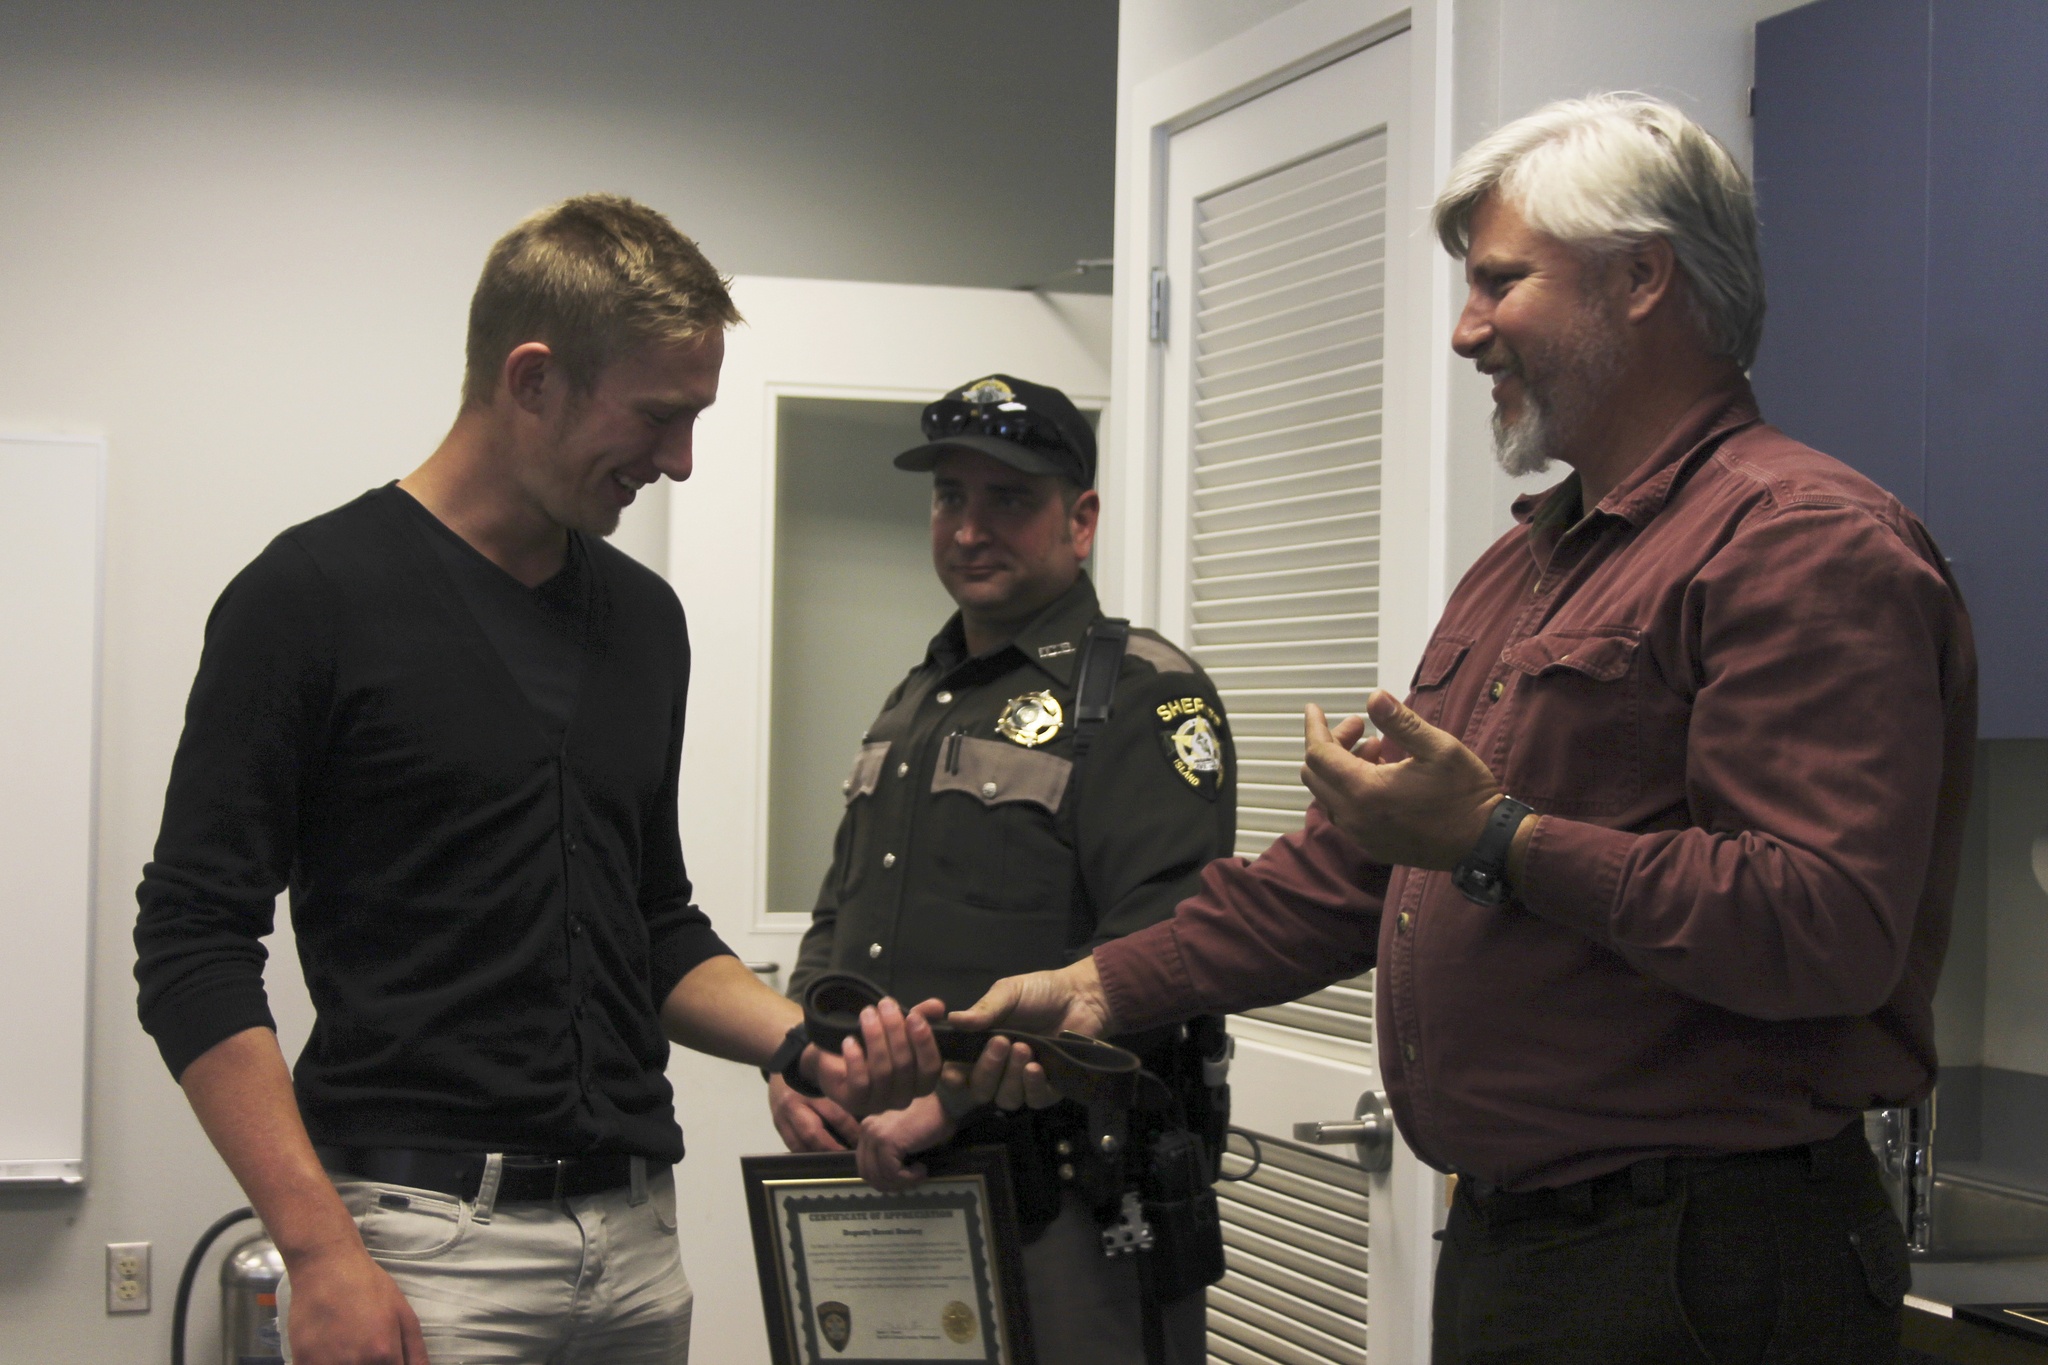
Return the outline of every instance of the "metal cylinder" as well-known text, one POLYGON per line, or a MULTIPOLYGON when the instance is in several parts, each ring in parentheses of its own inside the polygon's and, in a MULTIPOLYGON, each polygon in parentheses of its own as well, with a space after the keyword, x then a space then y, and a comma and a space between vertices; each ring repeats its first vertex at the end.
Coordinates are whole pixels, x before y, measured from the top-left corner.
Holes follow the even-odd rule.
POLYGON ((281 1256, 265 1233, 258 1232, 230 1247, 221 1264, 222 1365, 282 1365, 284 1357, 278 1312, 278 1292, 285 1273, 281 1256))

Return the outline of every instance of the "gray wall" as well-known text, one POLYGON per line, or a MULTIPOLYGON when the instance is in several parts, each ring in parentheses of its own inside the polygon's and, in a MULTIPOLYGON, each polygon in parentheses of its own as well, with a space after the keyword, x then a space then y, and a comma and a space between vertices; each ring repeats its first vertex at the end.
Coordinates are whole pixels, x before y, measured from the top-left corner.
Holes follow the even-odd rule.
POLYGON ((809 914, 827 869, 844 804, 839 786, 882 699, 923 655, 925 644, 955 609, 932 568, 929 532, 931 477, 895 470, 889 460, 918 441, 918 403, 786 398, 779 402, 767 909, 809 914))
MULTIPOLYGON (((1108 1, 750 0, 552 5, 513 0, 291 6, 222 0, 163 5, 0 3, 0 428, 105 432, 111 449, 99 801, 89 1187, 84 1193, 0 1193, 0 1364, 163 1360, 178 1262, 207 1221, 242 1201, 133 1018, 132 890, 151 845, 206 611, 228 577, 280 529, 407 471, 434 445, 454 410, 465 304, 486 246, 520 214, 591 187, 628 191, 670 212, 726 271, 1009 287, 1108 252, 1115 9, 1108 1), (154 1242, 156 1311, 111 1319, 103 1313, 103 1243, 154 1242)), ((309 1023, 289 938, 273 940, 271 981, 288 1052, 296 1052, 309 1023)), ((644 497, 623 537, 646 554, 663 542, 659 499, 644 497)), ((214 1291, 202 1286, 193 1340, 207 1339, 214 1291)))

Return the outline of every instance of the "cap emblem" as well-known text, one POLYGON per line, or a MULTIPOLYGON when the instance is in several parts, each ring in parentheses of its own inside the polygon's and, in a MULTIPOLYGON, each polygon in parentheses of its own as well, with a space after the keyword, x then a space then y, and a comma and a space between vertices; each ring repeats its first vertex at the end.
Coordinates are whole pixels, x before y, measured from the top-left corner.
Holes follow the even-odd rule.
POLYGON ((961 393, 961 400, 972 404, 985 405, 1012 403, 1016 401, 1016 395, 1007 384, 991 376, 978 381, 966 387, 961 393))
POLYGON ((1005 705, 996 723, 997 730, 1003 737, 1026 747, 1035 747, 1047 743, 1057 735, 1063 722, 1063 711, 1057 699, 1049 691, 1037 691, 1012 698, 1005 705))

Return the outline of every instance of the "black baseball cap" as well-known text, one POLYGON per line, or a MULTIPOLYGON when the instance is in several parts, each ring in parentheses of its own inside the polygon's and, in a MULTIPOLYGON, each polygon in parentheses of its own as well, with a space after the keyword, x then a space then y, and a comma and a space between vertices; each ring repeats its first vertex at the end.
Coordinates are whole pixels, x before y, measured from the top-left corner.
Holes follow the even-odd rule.
POLYGON ((924 408, 920 424, 927 443, 897 455, 893 463, 900 469, 922 472, 932 470, 942 454, 956 449, 984 453, 1026 473, 1061 476, 1084 488, 1093 488, 1098 454, 1093 430, 1075 405, 1060 390, 998 373, 964 384, 924 408))

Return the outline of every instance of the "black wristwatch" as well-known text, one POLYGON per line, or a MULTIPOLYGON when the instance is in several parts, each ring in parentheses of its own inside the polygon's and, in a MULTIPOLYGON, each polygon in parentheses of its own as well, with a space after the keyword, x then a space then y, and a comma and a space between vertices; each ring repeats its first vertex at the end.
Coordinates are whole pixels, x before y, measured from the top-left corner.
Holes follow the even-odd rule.
POLYGON ((1507 867, 1514 837, 1524 818, 1534 813, 1532 806, 1510 797, 1504 796, 1493 808, 1474 850, 1452 870, 1452 882, 1469 900, 1487 907, 1499 906, 1507 897, 1507 867))
POLYGON ((791 1028, 769 1061, 761 1070, 764 1081, 779 1075, 796 1092, 808 1098, 820 1098, 825 1093, 803 1076, 800 1067, 801 1058, 809 1042, 807 1024, 800 1022, 791 1028))

